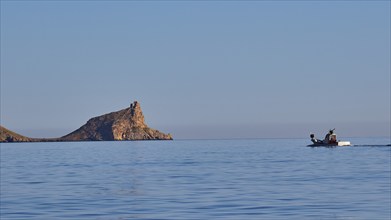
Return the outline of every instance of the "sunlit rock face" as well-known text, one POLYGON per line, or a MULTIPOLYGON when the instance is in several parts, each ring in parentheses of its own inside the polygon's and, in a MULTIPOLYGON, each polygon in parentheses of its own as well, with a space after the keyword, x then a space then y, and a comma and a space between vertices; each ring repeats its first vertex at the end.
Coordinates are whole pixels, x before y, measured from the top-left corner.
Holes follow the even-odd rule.
POLYGON ((119 111, 110 113, 90 119, 87 123, 75 131, 61 138, 62 140, 73 141, 83 141, 90 140, 94 141, 103 140, 172 140, 171 134, 165 134, 157 130, 150 128, 146 125, 144 117, 139 102, 135 101, 129 105, 130 107, 119 111))
POLYGON ((0 142, 29 142, 34 141, 32 138, 26 137, 22 135, 21 135, 9 130, 2 126, 0 126, 0 142))

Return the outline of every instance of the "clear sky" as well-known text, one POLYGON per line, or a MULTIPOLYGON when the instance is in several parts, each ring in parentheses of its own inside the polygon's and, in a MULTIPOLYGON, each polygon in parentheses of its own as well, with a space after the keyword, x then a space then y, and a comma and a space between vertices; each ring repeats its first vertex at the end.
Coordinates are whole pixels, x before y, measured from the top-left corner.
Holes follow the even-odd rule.
POLYGON ((126 108, 134 100, 140 101, 148 126, 172 134, 176 138, 252 138, 275 137, 307 137, 311 131, 323 137, 327 129, 336 127, 339 136, 390 136, 390 1, 184 1, 1 1, 1 125, 25 135, 35 137, 54 137, 64 135, 78 128, 91 117, 126 108))

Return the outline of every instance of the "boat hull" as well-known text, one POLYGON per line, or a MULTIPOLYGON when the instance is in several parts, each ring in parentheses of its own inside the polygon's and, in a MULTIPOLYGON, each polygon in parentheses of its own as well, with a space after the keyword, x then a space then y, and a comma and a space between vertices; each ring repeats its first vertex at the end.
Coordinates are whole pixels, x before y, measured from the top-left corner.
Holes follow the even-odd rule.
POLYGON ((339 141, 336 143, 327 144, 323 143, 315 143, 307 146, 310 147, 336 147, 340 146, 338 147, 345 146, 351 146, 351 143, 348 141, 339 141))

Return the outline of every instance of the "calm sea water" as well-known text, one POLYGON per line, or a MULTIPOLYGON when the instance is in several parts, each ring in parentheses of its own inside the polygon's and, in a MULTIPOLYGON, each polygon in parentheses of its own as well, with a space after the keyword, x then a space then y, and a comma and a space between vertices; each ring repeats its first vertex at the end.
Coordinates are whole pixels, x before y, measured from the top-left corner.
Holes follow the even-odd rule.
POLYGON ((390 144, 390 138, 378 139, 350 139, 353 143, 361 146, 333 148, 313 148, 305 147, 309 140, 299 139, 210 140, 190 140, 123 142, 46 143, 23 143, 1 144, 1 219, 176 219, 391 219, 391 213, 391 147, 379 145, 390 144))

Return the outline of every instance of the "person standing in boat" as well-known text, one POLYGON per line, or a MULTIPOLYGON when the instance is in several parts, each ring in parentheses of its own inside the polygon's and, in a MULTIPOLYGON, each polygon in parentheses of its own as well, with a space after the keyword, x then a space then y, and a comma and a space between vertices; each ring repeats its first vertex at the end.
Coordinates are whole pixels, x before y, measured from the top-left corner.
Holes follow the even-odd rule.
POLYGON ((337 143, 337 138, 335 133, 334 132, 335 129, 331 129, 333 130, 329 130, 328 135, 327 133, 323 142, 327 144, 332 144, 337 143))

